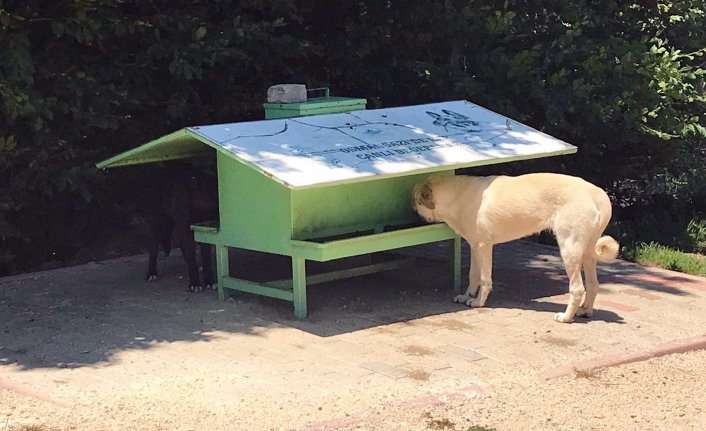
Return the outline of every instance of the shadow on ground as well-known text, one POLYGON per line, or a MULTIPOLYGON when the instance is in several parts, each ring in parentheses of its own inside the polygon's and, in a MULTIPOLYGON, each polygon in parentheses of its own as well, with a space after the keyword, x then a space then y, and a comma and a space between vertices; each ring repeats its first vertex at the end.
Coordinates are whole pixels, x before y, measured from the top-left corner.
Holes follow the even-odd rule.
MULTIPOLYGON (((308 287, 309 318, 302 320, 294 319, 292 303, 239 292, 225 302, 219 302, 214 291, 197 294, 188 293, 184 289, 187 283, 181 258, 178 253, 160 261, 163 279, 154 284, 142 281, 146 262, 145 255, 57 270, 0 279, 0 366, 15 365, 22 368, 82 367, 111 362, 117 353, 131 349, 149 349, 157 343, 209 341, 219 336, 218 332, 227 332, 259 337, 263 328, 278 326, 292 327, 317 336, 325 337, 467 309, 462 305, 453 303, 452 274, 448 262, 420 257, 414 267, 308 287)), ((496 249, 495 285, 487 306, 491 308, 511 308, 546 313, 548 322, 566 306, 567 280, 560 263, 556 263, 556 250, 545 247, 522 255, 547 252, 546 258, 538 257, 539 266, 521 257, 514 246, 496 249), (545 301, 550 297, 557 297, 557 301, 545 301)), ((251 254, 236 256, 233 266, 244 272, 239 277, 276 279, 290 276, 290 264, 288 258, 251 254)), ((658 280, 645 279, 636 268, 613 266, 602 270, 601 278, 629 281, 629 277, 636 277, 642 289, 659 289, 658 280)), ((621 323, 623 319, 619 314, 598 308, 592 320, 621 323)), ((673 294, 687 294, 674 288, 663 287, 673 294)), ((465 287, 467 267, 464 259, 463 283, 465 287)))

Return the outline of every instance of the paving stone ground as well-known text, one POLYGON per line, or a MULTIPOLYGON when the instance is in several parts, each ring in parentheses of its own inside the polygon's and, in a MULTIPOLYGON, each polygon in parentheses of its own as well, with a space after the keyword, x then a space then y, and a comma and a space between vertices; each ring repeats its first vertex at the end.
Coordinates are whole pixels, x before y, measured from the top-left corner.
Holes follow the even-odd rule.
MULTIPOLYGON (((117 399, 143 399, 156 409, 165 408, 158 394, 178 390, 183 398, 199 400, 206 412, 232 409, 242 415, 261 416, 266 430, 281 427, 274 412, 295 402, 302 415, 297 427, 317 422, 320 429, 331 429, 349 410, 366 411, 371 401, 396 399, 413 405, 427 403, 439 396, 471 396, 491 390, 496 377, 522 369, 519 385, 529 385, 577 367, 603 366, 606 358, 639 358, 640 352, 666 352, 681 339, 698 347, 706 337, 706 279, 619 261, 599 265, 600 291, 593 318, 562 325, 553 321, 554 314, 566 308, 567 280, 556 248, 527 241, 517 241, 496 247, 494 255, 494 288, 486 308, 472 309, 452 302, 449 245, 441 243, 401 250, 403 254, 418 257, 414 267, 309 287, 309 318, 296 321, 290 303, 241 293, 221 303, 214 292, 187 294, 180 255, 161 260, 163 279, 154 284, 142 281, 147 257, 138 256, 0 279, 0 391, 7 390, 62 407, 75 405, 75 399, 110 394, 117 399), (309 420, 307 412, 328 410, 331 423, 309 420)), ((234 256, 234 266, 264 277, 280 278, 287 270, 286 260, 250 254, 234 256)), ((468 251, 464 248, 464 274, 467 270, 468 251)), ((232 429, 238 429, 238 417, 233 417, 232 429)))

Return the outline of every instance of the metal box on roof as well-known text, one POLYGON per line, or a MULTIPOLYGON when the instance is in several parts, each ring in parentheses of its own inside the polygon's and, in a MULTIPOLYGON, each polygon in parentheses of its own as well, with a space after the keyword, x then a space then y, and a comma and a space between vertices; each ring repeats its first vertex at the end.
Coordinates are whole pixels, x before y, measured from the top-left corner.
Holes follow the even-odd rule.
POLYGON ((259 121, 186 128, 99 163, 98 168, 188 157, 215 150, 218 170, 219 219, 213 223, 194 226, 196 240, 216 245, 219 297, 224 299, 227 288, 293 301, 296 317, 307 316, 306 285, 389 269, 397 263, 372 264, 360 268, 306 277, 306 260, 326 261, 442 240, 454 239, 454 284, 458 289, 460 282, 460 238, 444 224, 420 225, 409 204, 413 186, 431 173, 453 175, 456 168, 574 153, 575 147, 467 101, 453 101, 433 104, 371 110, 360 110, 311 116, 315 110, 291 110, 305 115, 259 121), (227 251, 230 246, 292 257, 292 279, 258 283, 231 277, 227 251))

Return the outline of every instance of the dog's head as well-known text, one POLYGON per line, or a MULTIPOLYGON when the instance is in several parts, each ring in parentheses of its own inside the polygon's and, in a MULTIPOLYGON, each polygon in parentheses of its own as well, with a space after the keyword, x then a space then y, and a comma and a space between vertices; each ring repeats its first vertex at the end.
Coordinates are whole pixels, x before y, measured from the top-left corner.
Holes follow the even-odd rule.
POLYGON ((412 206, 415 212, 427 222, 433 222, 438 221, 434 211, 436 207, 433 196, 433 193, 431 181, 429 179, 424 182, 416 185, 413 190, 412 202, 412 206))

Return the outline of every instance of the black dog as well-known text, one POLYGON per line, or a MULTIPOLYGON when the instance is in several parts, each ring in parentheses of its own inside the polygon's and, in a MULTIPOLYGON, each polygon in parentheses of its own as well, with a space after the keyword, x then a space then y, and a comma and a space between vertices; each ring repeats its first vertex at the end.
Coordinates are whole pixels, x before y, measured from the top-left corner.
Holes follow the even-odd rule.
POLYGON ((217 182, 215 178, 194 166, 181 162, 170 162, 166 173, 160 180, 161 186, 154 204, 151 220, 151 232, 152 236, 146 280, 151 282, 159 279, 157 268, 157 260, 160 246, 168 256, 173 245, 180 248, 187 265, 189 278, 188 290, 192 292, 200 292, 204 289, 215 289, 211 260, 211 244, 200 244, 203 278, 202 285, 196 258, 196 244, 190 226, 195 223, 218 220, 217 182))

